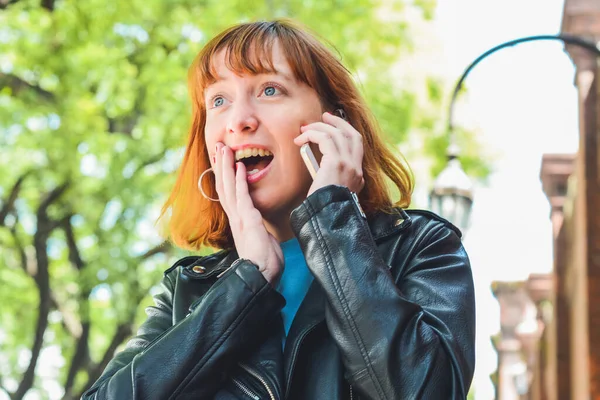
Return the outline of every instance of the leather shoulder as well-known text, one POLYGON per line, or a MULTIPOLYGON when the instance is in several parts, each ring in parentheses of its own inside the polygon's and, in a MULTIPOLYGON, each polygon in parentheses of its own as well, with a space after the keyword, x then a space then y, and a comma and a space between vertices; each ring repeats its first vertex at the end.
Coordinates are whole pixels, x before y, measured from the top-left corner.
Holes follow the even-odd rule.
POLYGON ((206 256, 187 256, 180 259, 174 263, 171 267, 164 271, 164 277, 178 270, 185 273, 190 273, 199 274, 195 271, 202 271, 199 275, 203 275, 207 277, 214 275, 214 273, 221 270, 220 266, 231 252, 228 250, 222 250, 206 256), (200 267, 195 269, 194 267, 200 267))
POLYGON ((446 219, 433 212, 427 210, 417 209, 406 209, 405 212, 409 215, 413 225, 416 227, 421 226, 425 227, 433 223, 437 222, 442 224, 456 233, 460 237, 462 237, 462 233, 459 228, 446 219))

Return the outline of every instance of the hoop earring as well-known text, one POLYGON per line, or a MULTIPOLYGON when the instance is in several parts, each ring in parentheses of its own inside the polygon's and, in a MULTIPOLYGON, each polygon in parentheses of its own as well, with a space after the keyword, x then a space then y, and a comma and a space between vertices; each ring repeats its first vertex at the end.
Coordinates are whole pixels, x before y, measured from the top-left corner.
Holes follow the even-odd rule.
POLYGON ((207 169, 200 175, 198 182, 198 188, 200 191, 203 197, 207 199, 208 200, 215 202, 219 202, 219 199, 214 199, 208 196, 204 191, 202 187, 202 180, 205 174, 209 172, 213 171, 212 167, 207 169))

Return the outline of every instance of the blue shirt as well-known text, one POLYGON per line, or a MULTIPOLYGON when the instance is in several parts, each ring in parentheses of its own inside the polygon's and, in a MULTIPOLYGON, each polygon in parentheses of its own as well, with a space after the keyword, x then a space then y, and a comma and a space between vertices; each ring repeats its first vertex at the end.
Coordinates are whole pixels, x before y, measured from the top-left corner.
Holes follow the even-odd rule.
POLYGON ((298 240, 294 238, 280 244, 283 252, 285 263, 283 272, 279 283, 277 289, 283 296, 287 303, 281 311, 285 334, 283 339, 284 343, 295 316, 313 280, 312 274, 308 268, 303 254, 300 247, 298 240))

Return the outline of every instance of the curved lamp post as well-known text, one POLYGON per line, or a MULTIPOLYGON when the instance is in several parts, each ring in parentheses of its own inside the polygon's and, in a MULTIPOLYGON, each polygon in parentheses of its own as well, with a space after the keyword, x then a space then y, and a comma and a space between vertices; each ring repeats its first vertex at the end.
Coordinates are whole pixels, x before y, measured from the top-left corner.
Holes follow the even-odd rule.
POLYGON ((600 50, 597 45, 577 36, 564 35, 542 35, 525 37, 503 43, 488 50, 475 59, 465 70, 455 86, 449 108, 448 130, 449 140, 449 146, 447 150, 448 163, 435 180, 430 195, 430 209, 448 220, 465 232, 470 223, 470 215, 474 197, 472 182, 462 168, 458 158, 459 150, 455 142, 454 127, 454 106, 459 93, 467 76, 477 64, 490 55, 504 48, 527 42, 545 40, 556 40, 583 48, 600 58, 600 50))

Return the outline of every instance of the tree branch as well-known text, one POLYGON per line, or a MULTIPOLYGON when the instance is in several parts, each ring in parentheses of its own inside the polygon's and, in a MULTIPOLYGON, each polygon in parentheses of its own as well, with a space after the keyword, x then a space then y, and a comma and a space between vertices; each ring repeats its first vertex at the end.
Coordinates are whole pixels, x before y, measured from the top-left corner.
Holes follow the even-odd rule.
POLYGON ((20 0, 0 0, 0 10, 3 9, 5 9, 10 5, 18 2, 20 0))
MULTIPOLYGON (((63 317, 62 320, 62 326, 72 337, 76 339, 80 337, 82 333, 82 328, 80 323, 77 318, 62 305, 56 298, 52 290, 50 293, 50 301, 51 307, 59 311, 63 317)), ((14 244, 19 254, 20 262, 20 266, 23 271, 30 276, 34 277, 36 273, 34 268, 32 268, 29 264, 28 258, 14 227, 9 230, 13 236, 14 244)))
MULTIPOLYGON (((116 350, 126 339, 132 335, 134 324, 131 322, 125 322, 118 325, 109 345, 104 354, 100 362, 92 367, 89 372, 87 381, 82 392, 77 395, 74 399, 78 399, 83 396, 83 392, 92 386, 97 380, 108 364, 113 357, 116 350)), ((136 305, 130 309, 130 314, 126 320, 133 321, 138 308, 141 302, 150 288, 146 290, 139 290, 138 281, 134 281, 134 287, 130 289, 136 294, 133 297, 133 303, 136 305)), ((163 251, 170 247, 165 246, 159 251, 162 244, 152 249, 138 258, 142 260, 145 255, 149 255, 146 258, 163 251)), ((72 400, 66 397, 62 400, 72 400)))
POLYGON ((68 186, 68 182, 52 190, 41 202, 36 213, 37 217, 37 228, 33 238, 36 257, 37 271, 34 278, 39 294, 39 308, 35 331, 34 340, 31 349, 31 356, 28 367, 24 373, 16 391, 11 397, 12 400, 22 400, 25 395, 33 385, 35 376, 35 370, 43 344, 43 337, 48 325, 48 315, 50 310, 51 302, 49 276, 49 261, 47 249, 47 241, 54 227, 58 226, 56 222, 49 219, 47 213, 48 207, 62 195, 68 186))
POLYGON ((51 12, 54 10, 54 6, 55 0, 42 0, 41 3, 41 7, 46 9, 51 12))
MULTIPOLYGON (((143 86, 139 88, 132 111, 127 115, 116 118, 110 118, 106 116, 108 123, 108 133, 121 133, 131 137, 133 130, 144 113, 141 109, 147 92, 143 86)), ((130 63, 135 66, 139 76, 143 68, 141 63, 137 63, 134 61, 135 57, 135 53, 127 58, 130 63)))
POLYGON ((30 90, 41 96, 44 100, 49 101, 54 100, 54 94, 45 90, 38 86, 30 83, 16 76, 8 74, 0 73, 0 88, 5 87, 10 87, 13 93, 17 94, 17 95, 23 91, 30 90))
MULTIPOLYGON (((13 396, 13 400, 21 400, 32 386, 34 381, 35 368, 43 345, 43 337, 48 325, 48 316, 50 309, 50 294, 48 264, 48 257, 46 249, 46 241, 42 234, 36 234, 35 242, 37 263, 38 268, 36 276, 34 278, 38 289, 39 297, 39 307, 34 340, 31 349, 31 356, 29 365, 24 374, 16 392, 13 396)), ((40 222, 37 226, 40 227, 40 222)), ((38 232, 42 230, 38 229, 38 232)))
MULTIPOLYGON (((80 337, 82 333, 82 328, 80 323, 75 316, 64 307, 56 298, 54 294, 50 290, 50 301, 51 307, 59 311, 63 317, 62 320, 62 326, 72 337, 76 339, 80 337)), ((16 231, 16 223, 10 230, 13 238, 14 244, 19 254, 21 269, 30 276, 33 277, 36 275, 35 268, 33 268, 29 265, 29 261, 26 253, 16 231)))
POLYGON ((20 191, 25 178, 29 175, 31 171, 27 171, 17 179, 10 192, 7 198, 3 203, 3 205, 0 211, 0 226, 4 226, 4 222, 6 217, 13 208, 14 207, 14 203, 18 197, 20 191))
POLYGON ((108 124, 108 133, 120 133, 132 137, 132 132, 141 116, 142 115, 138 113, 130 116, 118 118, 107 118, 108 124))
POLYGON ((65 393, 63 398, 71 398, 74 384, 77 373, 89 359, 89 335, 91 326, 89 321, 82 323, 82 333, 77 343, 76 349, 71 359, 71 363, 67 374, 67 378, 64 387, 65 393))
POLYGON ((17 234, 16 229, 17 224, 9 229, 13 238, 14 244, 19 254, 20 264, 21 268, 25 273, 29 274, 29 270, 28 265, 29 265, 27 255, 22 244, 20 239, 17 234))
POLYGON ((68 332, 75 340, 81 337, 83 329, 81 324, 79 320, 59 302, 53 292, 51 291, 50 295, 50 299, 51 307, 57 310, 61 313, 62 317, 62 325, 66 332, 68 332))
POLYGON ((11 393, 4 387, 4 379, 2 375, 0 375, 0 393, 4 392, 4 393, 10 397, 11 393))
POLYGON ((133 331, 133 324, 130 322, 126 322, 118 325, 109 345, 104 354, 100 362, 91 369, 89 373, 87 382, 84 386, 84 390, 74 397, 78 399, 83 396, 83 392, 92 386, 94 382, 98 379, 105 368, 113 357, 115 352, 119 345, 121 345, 123 341, 131 335, 133 331))
POLYGON ((151 157, 150 157, 142 162, 136 169, 133 174, 134 175, 135 175, 144 168, 159 161, 163 159, 166 153, 167 152, 163 151, 151 157))
POLYGON ((49 221, 47 214, 47 210, 49 206, 57 200, 65 191, 69 187, 69 182, 66 182, 61 185, 55 188, 49 193, 47 195, 42 201, 40 205, 36 214, 39 220, 40 218, 45 221, 49 221))
POLYGON ((146 260, 157 254, 161 253, 165 253, 171 250, 172 249, 172 245, 169 241, 165 241, 160 244, 150 249, 144 253, 137 257, 140 261, 146 260))
MULTIPOLYGON (((90 291, 86 289, 82 289, 79 296, 80 312, 81 319, 85 322, 80 323, 81 333, 77 339, 76 351, 73 354, 64 387, 65 393, 64 398, 71 398, 77 372, 89 361, 89 337, 91 325, 89 318, 89 299, 90 291)), ((61 225, 65 233, 67 245, 69 250, 69 260, 76 269, 81 272, 86 265, 82 258, 76 241, 75 236, 71 222, 70 222, 72 215, 69 215, 62 220, 61 225)))
POLYGON ((84 268, 85 264, 80 254, 75 238, 72 225, 70 221, 72 215, 68 215, 63 221, 62 226, 65 233, 67 245, 69 250, 69 259, 73 266, 79 271, 80 271, 84 268))

